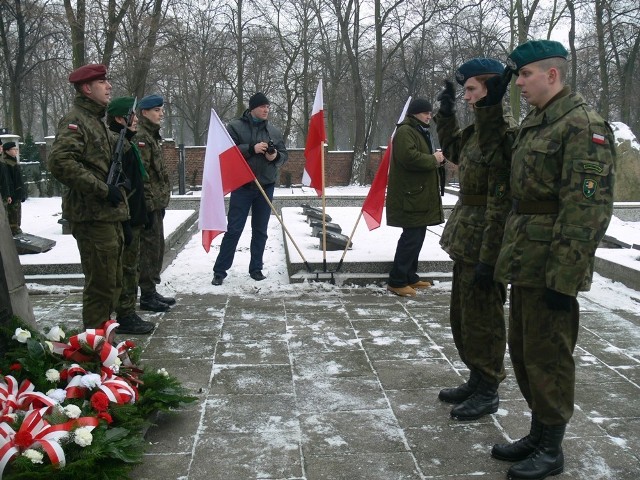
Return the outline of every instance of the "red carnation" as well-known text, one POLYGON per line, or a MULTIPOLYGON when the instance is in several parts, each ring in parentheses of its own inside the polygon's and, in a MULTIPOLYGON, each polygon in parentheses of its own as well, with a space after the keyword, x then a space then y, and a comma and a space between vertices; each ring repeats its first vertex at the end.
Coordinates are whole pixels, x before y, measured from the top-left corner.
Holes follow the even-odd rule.
POLYGON ((97 414, 97 418, 105 420, 108 423, 106 424, 110 424, 114 421, 113 420, 110 414, 106 412, 101 412, 97 414))
POLYGON ((22 369, 22 365, 19 363, 14 363, 10 365, 9 369, 12 371, 17 371, 22 369))
POLYGON ((130 349, 133 348, 137 347, 136 346, 134 342, 130 340, 126 340, 125 342, 125 346, 130 349))
POLYGON ((60 372, 60 376, 61 380, 66 381, 68 378, 68 371, 69 370, 65 369, 60 372))
POLYGON ((107 410, 109 406, 109 400, 106 394, 102 392, 97 392, 91 396, 91 404, 94 410, 99 412, 103 412, 107 410))
POLYGON ((29 447, 33 444, 33 438, 30 432, 24 431, 19 431, 14 438, 14 443, 19 447, 25 449, 29 447))

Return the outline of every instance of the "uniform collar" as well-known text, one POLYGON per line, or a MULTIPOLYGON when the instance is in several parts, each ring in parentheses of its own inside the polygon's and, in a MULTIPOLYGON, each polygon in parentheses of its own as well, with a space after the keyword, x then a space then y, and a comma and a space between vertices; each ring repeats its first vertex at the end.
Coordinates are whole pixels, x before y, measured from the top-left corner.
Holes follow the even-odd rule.
POLYGON ((99 104, 93 100, 78 92, 75 97, 74 102, 75 105, 85 110, 99 118, 104 117, 106 111, 106 107, 99 104))

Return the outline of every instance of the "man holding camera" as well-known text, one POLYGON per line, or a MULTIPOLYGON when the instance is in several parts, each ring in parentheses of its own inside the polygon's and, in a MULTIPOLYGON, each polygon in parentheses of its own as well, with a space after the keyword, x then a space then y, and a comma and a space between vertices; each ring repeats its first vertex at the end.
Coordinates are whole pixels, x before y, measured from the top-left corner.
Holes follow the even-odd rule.
MULTIPOLYGON (((270 201, 272 200, 279 167, 286 162, 288 155, 281 131, 267 121, 270 110, 270 102, 264 93, 258 92, 249 98, 249 107, 241 117, 229 123, 227 129, 231 137, 238 147, 270 201)), ((222 285, 227 271, 232 265, 237 245, 245 225, 250 209, 252 234, 250 248, 249 276, 257 282, 266 278, 262 272, 263 266, 263 255, 268 236, 267 229, 271 211, 270 206, 254 182, 249 182, 231 193, 228 212, 228 226, 222 240, 219 253, 213 268, 214 274, 212 285, 222 285)))

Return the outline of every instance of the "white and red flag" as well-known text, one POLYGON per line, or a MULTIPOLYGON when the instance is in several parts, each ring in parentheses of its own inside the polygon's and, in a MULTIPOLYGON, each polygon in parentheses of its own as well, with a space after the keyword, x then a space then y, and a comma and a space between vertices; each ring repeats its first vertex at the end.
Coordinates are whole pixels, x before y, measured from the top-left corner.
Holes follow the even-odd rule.
POLYGON ((255 179, 254 175, 239 149, 230 136, 216 112, 212 108, 211 113, 204 163, 203 180, 199 218, 199 228, 202 232, 202 244, 206 252, 209 252, 211 244, 214 238, 227 230, 224 196, 230 192, 255 179))
MULTIPOLYGON (((392 144, 396 129, 394 128, 389 140, 387 148, 380 163, 378 170, 372 182, 371 187, 363 204, 362 210, 365 221, 370 231, 380 227, 385 200, 386 189, 388 181, 389 166, 392 153, 392 144)), ((403 121, 412 97, 409 97, 399 118, 398 123, 403 121)))
POLYGON ((324 188, 323 181, 323 164, 322 157, 326 136, 324 119, 322 81, 321 79, 318 85, 311 115, 304 154, 306 161, 303 174, 302 184, 314 188, 319 196, 321 196, 324 188))

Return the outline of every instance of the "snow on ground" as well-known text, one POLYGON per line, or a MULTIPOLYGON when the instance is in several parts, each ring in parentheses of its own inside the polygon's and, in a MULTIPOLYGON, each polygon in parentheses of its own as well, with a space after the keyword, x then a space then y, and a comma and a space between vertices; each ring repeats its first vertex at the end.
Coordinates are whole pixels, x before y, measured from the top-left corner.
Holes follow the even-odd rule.
MULTIPOLYGON (((269 235, 264 258, 264 272, 268 279, 256 283, 248 275, 250 231, 249 220, 239 243, 234 263, 222 286, 211 286, 212 270, 222 237, 216 238, 208 255, 203 249, 198 231, 162 275, 161 292, 171 294, 221 294, 254 295, 259 292, 268 293, 295 294, 307 289, 335 294, 334 287, 326 283, 289 284, 283 245, 284 237, 280 224, 272 217, 269 226, 269 235)), ((79 258, 75 241, 71 235, 62 235, 60 226, 57 222, 61 213, 59 197, 49 198, 30 198, 23 205, 23 231, 55 240, 57 244, 51 251, 40 254, 19 256, 22 264, 77 263, 79 258)), ((344 262, 392 261, 400 229, 386 226, 383 216, 383 225, 378 229, 369 232, 363 218, 359 222, 353 240, 354 248, 347 252, 344 262)), ((322 262, 322 252, 319 239, 310 236, 311 230, 300 207, 283 208, 284 223, 308 262, 322 262)), ((638 310, 638 293, 608 279, 596 275, 591 292, 582 294, 597 303, 611 305, 614 295, 618 303, 633 311, 638 310)), ((632 249, 609 249, 599 248, 596 255, 640 271, 640 251, 632 249)), ((626 222, 614 217, 607 233, 627 243, 637 243, 640 236, 640 222, 626 222)), ((330 208, 326 212, 333 217, 333 223, 339 223, 345 235, 350 236, 360 212, 360 208, 330 208)), ((430 227, 420 259, 447 260, 446 255, 437 244, 443 226, 430 227)), ((171 233, 193 212, 189 210, 168 210, 165 219, 165 235, 171 233)), ((368 187, 335 187, 328 190, 327 195, 358 196, 364 198, 368 187)), ((290 189, 276 189, 276 196, 298 195, 303 191, 316 201, 315 192, 298 188, 290 189)), ((342 257, 342 251, 328 251, 327 257, 330 267, 342 257)), ((454 205, 456 196, 446 194, 443 200, 445 204, 454 205)), ((300 259, 296 249, 289 244, 292 259, 300 259)), ((436 288, 451 288, 446 282, 436 288)), ((382 287, 370 286, 383 292, 382 287)))

